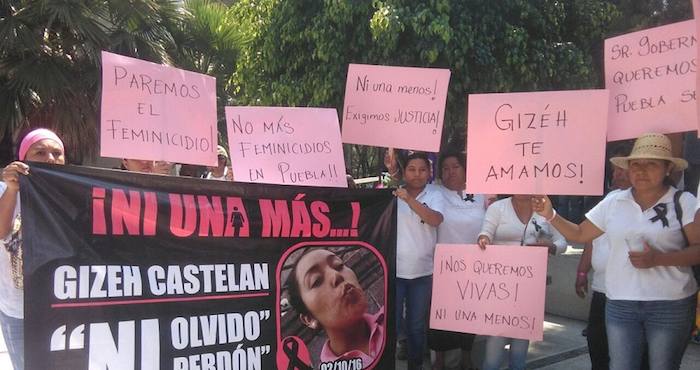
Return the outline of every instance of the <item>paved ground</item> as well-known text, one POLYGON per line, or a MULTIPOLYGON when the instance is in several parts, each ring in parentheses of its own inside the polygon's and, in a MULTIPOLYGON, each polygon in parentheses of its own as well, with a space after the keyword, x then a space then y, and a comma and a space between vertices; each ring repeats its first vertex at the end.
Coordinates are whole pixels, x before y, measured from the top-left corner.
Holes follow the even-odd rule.
MULTIPOLYGON (((584 322, 547 314, 545 317, 544 338, 543 342, 531 343, 528 353, 528 369, 557 370, 587 370, 591 369, 586 342, 586 338, 581 335, 581 330, 586 326, 584 322)), ((682 365, 680 370, 698 370, 700 362, 700 345, 690 344, 685 354, 682 365)), ((474 359, 478 364, 481 360, 480 354, 483 350, 483 339, 477 338, 473 354, 474 359)), ((406 362, 398 361, 396 370, 406 370, 406 362)))
MULTIPOLYGON (((581 330, 586 326, 584 322, 546 314, 544 332, 544 342, 531 343, 528 355, 528 369, 557 370, 590 370, 590 364, 586 344, 585 337, 581 336, 581 330)), ((700 363, 700 345, 690 343, 683 360, 681 370, 697 370, 700 363)), ((12 370, 11 362, 0 333, 0 370, 12 370)), ((483 349, 483 340, 477 339, 474 350, 474 357, 480 362, 480 354, 483 349)), ((396 370, 406 370, 406 362, 398 361, 396 370)))

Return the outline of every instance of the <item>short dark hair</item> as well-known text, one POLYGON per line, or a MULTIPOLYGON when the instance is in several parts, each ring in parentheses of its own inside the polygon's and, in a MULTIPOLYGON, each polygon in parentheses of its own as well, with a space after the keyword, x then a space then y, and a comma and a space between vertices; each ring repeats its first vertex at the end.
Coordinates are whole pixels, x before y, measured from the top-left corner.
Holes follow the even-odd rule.
POLYGON ((424 161, 425 161, 427 167, 429 168, 431 167, 431 163, 426 153, 424 152, 413 152, 407 156, 404 167, 407 166, 410 161, 416 159, 420 159, 424 161))
POLYGON ((456 158, 459 163, 462 167, 466 169, 466 154, 463 152, 459 152, 454 150, 450 150, 442 153, 439 158, 438 163, 438 177, 442 180, 442 168, 444 161, 448 158, 456 158))

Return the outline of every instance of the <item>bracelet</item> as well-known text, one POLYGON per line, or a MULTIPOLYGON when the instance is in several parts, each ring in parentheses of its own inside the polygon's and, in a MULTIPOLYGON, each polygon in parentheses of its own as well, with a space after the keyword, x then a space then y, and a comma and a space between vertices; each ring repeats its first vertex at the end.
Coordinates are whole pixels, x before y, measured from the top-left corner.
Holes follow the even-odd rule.
POLYGON ((555 209, 551 209, 553 210, 553 215, 549 218, 545 220, 549 223, 551 223, 551 222, 557 215, 557 213, 555 209))
POLYGON ((582 271, 578 271, 577 274, 579 276, 586 276, 589 274, 586 272, 582 271))

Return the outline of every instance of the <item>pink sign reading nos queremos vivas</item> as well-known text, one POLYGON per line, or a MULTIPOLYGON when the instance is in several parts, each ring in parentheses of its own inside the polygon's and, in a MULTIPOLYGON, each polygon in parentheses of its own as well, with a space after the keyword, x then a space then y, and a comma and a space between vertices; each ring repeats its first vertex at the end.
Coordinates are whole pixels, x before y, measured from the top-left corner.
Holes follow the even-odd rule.
POLYGON ((347 143, 435 152, 439 151, 450 73, 447 69, 403 67, 350 64, 348 68, 344 106, 342 114, 342 134, 343 142, 347 143))
POLYGON ((627 34, 605 40, 605 73, 606 87, 610 92, 608 135, 608 141, 635 138, 646 132, 670 133, 696 130, 698 127, 696 99, 696 81, 697 47, 695 39, 697 31, 695 21, 690 20, 627 34))
POLYGON ((577 91, 559 91, 468 95, 467 173, 466 190, 471 193, 498 194, 546 194, 599 195, 603 193, 603 183, 605 164, 605 140, 608 94, 607 90, 581 90, 577 91))
POLYGON ((102 51, 102 70, 101 139, 101 155, 107 157, 170 161, 174 162, 216 166, 217 159, 216 81, 213 77, 102 51))
POLYGON ((430 315, 430 327, 436 329, 541 341, 543 337, 543 330, 547 260, 547 248, 541 247, 504 246, 490 245, 483 251, 476 245, 453 245, 439 244, 436 249, 434 261, 433 288, 430 315))
POLYGON ((231 160, 235 180, 246 182, 297 185, 347 187, 344 159, 337 113, 336 109, 317 108, 264 107, 225 107, 231 160))

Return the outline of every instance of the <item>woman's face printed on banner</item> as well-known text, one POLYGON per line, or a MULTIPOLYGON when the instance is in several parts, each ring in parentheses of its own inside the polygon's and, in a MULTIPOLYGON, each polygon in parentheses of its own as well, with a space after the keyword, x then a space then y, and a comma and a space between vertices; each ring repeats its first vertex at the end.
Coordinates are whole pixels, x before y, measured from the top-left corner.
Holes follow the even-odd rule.
POLYGON ((318 249, 305 254, 298 262, 295 272, 302 300, 308 309, 310 315, 302 315, 302 320, 306 325, 316 329, 322 328, 329 330, 343 329, 356 324, 360 321, 368 306, 367 299, 354 271, 346 266, 341 258, 329 250, 318 249))

